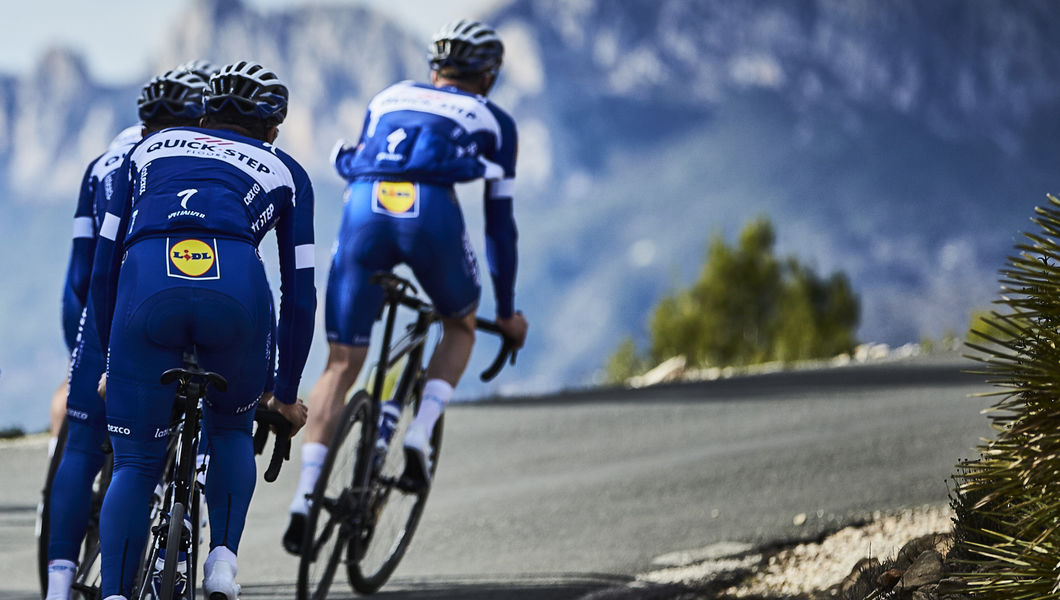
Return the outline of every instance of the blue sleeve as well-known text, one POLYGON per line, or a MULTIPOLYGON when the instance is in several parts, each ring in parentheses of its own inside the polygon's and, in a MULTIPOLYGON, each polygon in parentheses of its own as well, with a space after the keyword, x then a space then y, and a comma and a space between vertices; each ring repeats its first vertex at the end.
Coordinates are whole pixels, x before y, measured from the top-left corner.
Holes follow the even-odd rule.
POLYGON ((512 194, 515 174, 515 164, 518 151, 517 133, 514 121, 506 114, 491 105, 501 127, 501 144, 488 158, 503 168, 504 178, 486 181, 484 202, 485 220, 486 255, 494 290, 498 318, 508 318, 514 313, 514 290, 517 266, 517 230, 514 217, 512 194))
POLYGON ((62 320, 64 336, 69 350, 72 351, 75 344, 83 309, 87 300, 89 283, 95 248, 95 238, 93 202, 95 189, 91 175, 93 168, 97 161, 93 160, 88 166, 82 179, 77 207, 75 211, 73 227, 73 236, 62 301, 62 320))
POLYGON ((315 273, 314 264, 315 257, 313 223, 313 191, 307 176, 303 172, 296 177, 297 187, 294 205, 278 221, 276 230, 281 276, 279 321, 277 329, 277 352, 278 364, 272 392, 278 401, 289 405, 296 402, 299 383, 313 337, 316 305, 315 273))
POLYGON ((131 161, 127 155, 120 168, 113 175, 114 192, 109 200, 97 240, 90 286, 90 291, 101 347, 106 352, 109 346, 109 337, 116 296, 124 242, 129 217, 128 212, 132 202, 131 170, 131 161))
POLYGON ((485 220, 486 254, 495 293, 497 316, 503 318, 512 316, 514 309, 514 290, 517 262, 517 232, 513 211, 513 202, 510 198, 492 198, 485 201, 485 220))

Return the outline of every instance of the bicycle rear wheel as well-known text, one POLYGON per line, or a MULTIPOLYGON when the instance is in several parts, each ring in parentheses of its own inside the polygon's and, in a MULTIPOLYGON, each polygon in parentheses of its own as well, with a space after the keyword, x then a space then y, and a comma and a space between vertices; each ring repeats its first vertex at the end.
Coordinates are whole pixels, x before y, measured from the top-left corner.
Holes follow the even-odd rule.
MULTIPOLYGON (((402 478, 406 461, 402 442, 420 401, 418 396, 414 402, 406 402, 381 469, 372 479, 366 493, 363 525, 347 549, 347 576, 352 587, 359 593, 370 594, 378 590, 391 576, 408 548, 425 506, 430 488, 412 489, 402 478)), ((433 432, 430 470, 432 481, 438 462, 442 440, 443 422, 441 417, 433 432)))
POLYGON ((181 537, 183 533, 185 508, 182 502, 175 502, 170 512, 169 527, 167 535, 166 552, 162 574, 160 590, 162 599, 176 599, 176 585, 178 564, 180 560, 181 537))
POLYGON ((346 556, 346 548, 356 526, 355 521, 361 486, 356 483, 364 479, 363 466, 370 455, 372 441, 368 438, 375 429, 371 421, 373 414, 368 394, 362 391, 356 393, 347 405, 332 437, 319 478, 310 499, 305 532, 299 564, 297 600, 321 600, 325 598, 341 562, 346 556))

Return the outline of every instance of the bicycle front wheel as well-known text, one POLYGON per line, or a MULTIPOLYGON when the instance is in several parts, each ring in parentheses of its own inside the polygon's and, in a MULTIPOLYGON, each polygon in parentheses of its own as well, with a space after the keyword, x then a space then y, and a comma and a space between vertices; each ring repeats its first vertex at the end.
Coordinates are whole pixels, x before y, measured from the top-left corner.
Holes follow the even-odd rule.
MULTIPOLYGON (((348 546, 347 573, 351 586, 361 594, 372 594, 384 585, 396 568, 407 549, 424 510, 430 487, 412 488, 403 477, 406 461, 402 441, 419 403, 418 397, 415 402, 406 403, 379 473, 373 477, 365 495, 364 524, 348 546)), ((442 440, 443 418, 440 418, 433 432, 431 444, 430 469, 432 482, 438 462, 442 440)))
POLYGON ((369 436, 374 429, 371 420, 373 414, 368 394, 362 391, 355 394, 346 407, 333 435, 317 482, 310 498, 299 568, 297 591, 297 600, 321 600, 325 598, 341 562, 346 558, 346 548, 357 527, 358 506, 365 474, 363 468, 372 446, 369 436))
POLYGON ((68 427, 68 422, 64 417, 57 439, 57 444, 50 458, 43 489, 41 502, 38 508, 38 518, 36 530, 37 534, 38 573, 40 581, 42 599, 46 596, 48 580, 48 553, 50 530, 50 497, 55 475, 64 453, 68 427))

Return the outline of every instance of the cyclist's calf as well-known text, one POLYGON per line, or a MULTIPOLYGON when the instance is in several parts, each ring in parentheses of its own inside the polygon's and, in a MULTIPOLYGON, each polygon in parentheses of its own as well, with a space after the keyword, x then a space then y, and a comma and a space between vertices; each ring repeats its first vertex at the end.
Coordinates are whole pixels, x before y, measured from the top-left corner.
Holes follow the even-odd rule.
POLYGON ((431 358, 427 371, 427 379, 441 379, 445 381, 451 386, 455 387, 459 381, 468 363, 475 340, 476 311, 472 310, 469 314, 458 318, 442 318, 443 335, 431 358))

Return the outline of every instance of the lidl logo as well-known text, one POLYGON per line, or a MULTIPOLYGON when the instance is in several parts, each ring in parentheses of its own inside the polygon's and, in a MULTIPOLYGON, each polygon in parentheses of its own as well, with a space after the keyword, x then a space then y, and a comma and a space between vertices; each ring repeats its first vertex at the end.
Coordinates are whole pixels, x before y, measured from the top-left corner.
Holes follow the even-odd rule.
POLYGON ((393 215, 414 216, 418 215, 417 192, 416 185, 410 182, 397 182, 379 181, 376 186, 375 196, 377 204, 393 215))
POLYGON ((170 266, 176 268, 176 272, 171 268, 167 269, 170 276, 186 278, 218 278, 218 274, 216 266, 217 259, 215 247, 203 241, 196 239, 187 239, 167 244, 169 262, 170 266))

